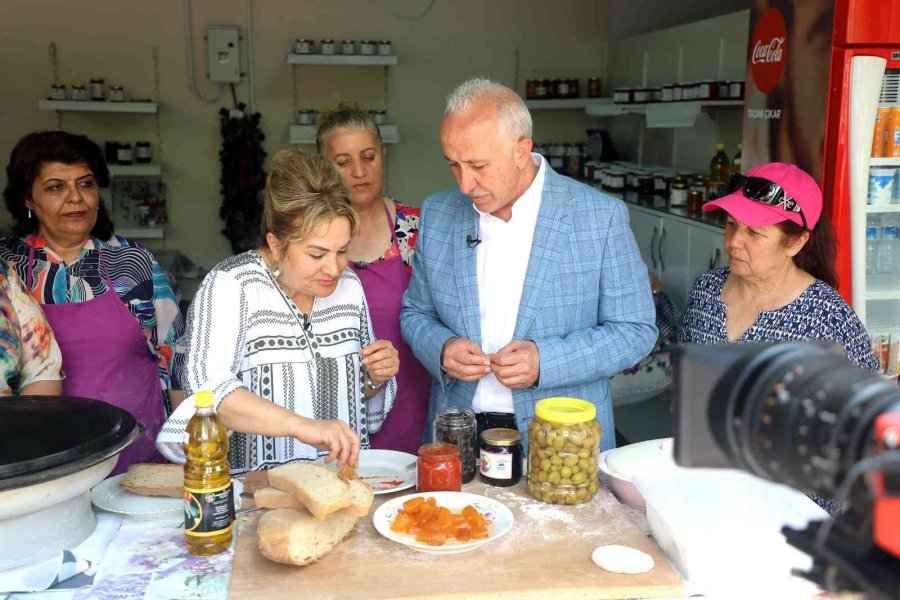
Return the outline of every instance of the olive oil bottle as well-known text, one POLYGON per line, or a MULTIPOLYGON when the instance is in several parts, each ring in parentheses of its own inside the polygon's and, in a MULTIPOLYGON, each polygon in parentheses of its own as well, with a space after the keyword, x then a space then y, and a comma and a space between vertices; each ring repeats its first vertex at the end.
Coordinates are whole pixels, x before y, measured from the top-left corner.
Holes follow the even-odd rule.
POLYGON ((233 489, 227 457, 228 447, 227 431, 218 420, 213 409, 213 394, 208 391, 198 391, 194 397, 196 412, 187 424, 183 446, 186 459, 184 467, 184 507, 186 544, 192 555, 211 556, 227 550, 231 544, 234 515, 233 489))

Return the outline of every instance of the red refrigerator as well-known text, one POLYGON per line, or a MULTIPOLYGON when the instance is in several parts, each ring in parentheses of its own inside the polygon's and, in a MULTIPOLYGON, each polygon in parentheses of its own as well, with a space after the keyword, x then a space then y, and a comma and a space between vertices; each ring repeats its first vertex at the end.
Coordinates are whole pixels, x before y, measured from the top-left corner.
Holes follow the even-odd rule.
POLYGON ((837 244, 837 269, 840 293, 855 309, 869 330, 885 371, 894 375, 898 360, 897 351, 900 346, 900 0, 834 0, 834 29, 827 102, 822 185, 825 196, 825 210, 834 225, 837 244))

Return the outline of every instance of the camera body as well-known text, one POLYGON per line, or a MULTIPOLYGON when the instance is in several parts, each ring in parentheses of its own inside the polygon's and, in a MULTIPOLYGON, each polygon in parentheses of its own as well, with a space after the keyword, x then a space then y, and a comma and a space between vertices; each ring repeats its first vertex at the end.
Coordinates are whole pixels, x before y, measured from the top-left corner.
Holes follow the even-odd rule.
POLYGON ((900 598, 900 449, 900 390, 897 385, 852 364, 838 345, 818 342, 791 342, 775 344, 735 344, 677 347, 673 352, 675 403, 675 435, 674 456, 677 463, 687 467, 733 467, 806 492, 835 498, 843 508, 833 522, 815 523, 803 531, 785 529, 788 542, 814 557, 814 568, 803 576, 830 590, 863 590, 869 598, 900 598))

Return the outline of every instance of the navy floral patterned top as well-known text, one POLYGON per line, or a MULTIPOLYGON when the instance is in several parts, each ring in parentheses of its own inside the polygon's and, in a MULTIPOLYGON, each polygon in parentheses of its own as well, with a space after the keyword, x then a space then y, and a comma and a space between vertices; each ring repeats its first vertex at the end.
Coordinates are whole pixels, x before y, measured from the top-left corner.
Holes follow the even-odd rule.
MULTIPOLYGON (((794 301, 776 311, 762 311, 756 321, 734 343, 813 340, 828 340, 841 344, 847 357, 863 369, 874 371, 879 369, 879 363, 874 354, 866 329, 854 311, 833 288, 817 279, 794 301)), ((679 343, 713 344, 730 342, 726 330, 726 307, 719 297, 730 269, 726 267, 710 271, 698 277, 692 288, 677 339, 679 343)))

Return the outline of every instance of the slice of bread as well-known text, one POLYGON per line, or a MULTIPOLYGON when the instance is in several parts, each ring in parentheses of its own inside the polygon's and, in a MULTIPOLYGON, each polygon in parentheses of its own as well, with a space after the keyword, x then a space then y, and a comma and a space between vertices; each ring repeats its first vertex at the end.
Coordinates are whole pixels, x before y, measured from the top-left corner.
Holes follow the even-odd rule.
POLYGON ((119 486, 135 494, 150 496, 164 496, 176 498, 183 498, 184 492, 183 465, 175 464, 151 464, 140 463, 130 465, 125 475, 119 482, 119 486))
POLYGON ((351 497, 351 502, 346 511, 358 517, 363 517, 367 516, 374 500, 374 493, 372 489, 364 483, 358 480, 354 479, 349 481, 351 497))
POLYGON ((268 471, 269 486, 288 493, 298 500, 318 519, 323 519, 330 514, 349 506, 351 502, 351 496, 349 484, 342 479, 335 470, 311 463, 294 463, 274 468, 268 471))
POLYGON ((358 518, 344 511, 333 514, 322 520, 314 518, 305 510, 291 509, 277 509, 269 511, 260 518, 258 526, 259 549, 263 556, 275 562, 297 565, 307 565, 316 561, 333 549, 340 542, 352 533, 358 518))
POLYGON ((303 509, 303 504, 298 500, 288 493, 272 487, 265 487, 256 490, 253 495, 255 506, 259 508, 276 509, 284 508, 303 509))

